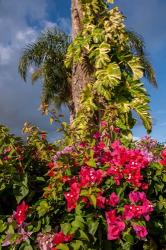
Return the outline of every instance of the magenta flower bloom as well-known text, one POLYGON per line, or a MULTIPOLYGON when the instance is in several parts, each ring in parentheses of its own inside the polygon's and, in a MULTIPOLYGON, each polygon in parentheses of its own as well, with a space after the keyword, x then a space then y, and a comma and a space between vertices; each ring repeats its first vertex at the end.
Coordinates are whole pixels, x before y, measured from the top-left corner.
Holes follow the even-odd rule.
POLYGON ((105 175, 104 171, 103 171, 100 169, 96 170, 92 168, 88 167, 82 167, 80 173, 80 183, 82 187, 86 187, 91 185, 94 184, 100 184, 102 181, 105 175))
POLYGON ((106 216, 107 224, 108 228, 107 235, 108 240, 114 240, 119 239, 121 233, 125 228, 125 223, 123 222, 121 217, 120 216, 116 216, 116 210, 111 210, 113 211, 106 212, 106 216))
POLYGON ((138 238, 145 238, 146 237, 148 233, 146 227, 138 225, 133 225, 133 229, 134 229, 138 238))
POLYGON ((120 200, 118 196, 117 196, 115 192, 113 192, 109 197, 109 199, 107 199, 107 204, 115 207, 119 202, 120 200))
POLYGON ((53 240, 53 244, 57 245, 64 242, 68 242, 72 240, 73 236, 73 235, 70 234, 66 235, 61 231, 61 232, 55 234, 53 240))
POLYGON ((98 195, 97 198, 97 204, 96 202, 97 207, 104 208, 105 206, 105 204, 106 198, 101 195, 98 195))
POLYGON ((101 127, 106 127, 107 126, 107 122, 105 121, 101 121, 100 125, 101 123, 101 127))
POLYGON ((129 197, 130 201, 136 203, 139 201, 143 201, 142 202, 146 200, 146 194, 144 192, 140 192, 132 191, 131 193, 130 191, 129 197))
POLYGON ((25 202, 24 200, 20 205, 17 206, 16 211, 14 214, 14 218, 16 219, 17 224, 21 225, 26 219, 27 212, 29 207, 25 202))
POLYGON ((75 182, 75 183, 72 184, 70 188, 70 191, 65 193, 64 195, 67 201, 67 208, 68 212, 71 212, 76 207, 78 199, 79 199, 80 190, 80 186, 79 184, 75 182))

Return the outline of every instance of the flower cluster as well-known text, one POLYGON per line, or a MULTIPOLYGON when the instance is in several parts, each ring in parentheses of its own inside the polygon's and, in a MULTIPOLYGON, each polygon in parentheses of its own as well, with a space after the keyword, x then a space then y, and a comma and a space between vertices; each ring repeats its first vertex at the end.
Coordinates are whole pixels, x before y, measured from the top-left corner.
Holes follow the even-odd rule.
POLYGON ((130 220, 136 218, 134 219, 138 219, 142 216, 144 217, 146 221, 148 221, 150 220, 150 216, 149 215, 153 210, 153 206, 150 201, 146 198, 146 194, 143 192, 138 192, 132 191, 134 192, 130 192, 129 196, 130 202, 131 200, 132 204, 124 206, 124 215, 123 215, 126 220, 130 220))
MULTIPOLYGON (((105 134, 98 132, 93 136, 93 141, 87 141, 78 143, 74 146, 67 147, 63 150, 58 152, 55 156, 51 155, 46 162, 49 177, 48 186, 44 188, 41 199, 33 204, 31 201, 31 197, 27 196, 27 200, 33 205, 30 209, 26 202, 22 201, 16 208, 11 217, 3 224, 0 219, 0 223, 4 227, 2 246, 11 248, 13 244, 17 248, 26 246, 30 248, 34 246, 42 250, 75 249, 89 249, 93 240, 94 249, 98 249, 100 238, 106 242, 111 241, 114 250, 117 246, 126 245, 130 234, 133 244, 137 244, 138 240, 144 241, 148 234, 151 235, 151 225, 154 221, 152 212, 156 216, 156 209, 164 207, 164 198, 162 198, 162 191, 166 161, 166 150, 162 148, 154 149, 154 145, 149 146, 147 150, 140 146, 136 147, 134 143, 127 147, 119 140, 112 140, 105 134), (151 150, 155 150, 155 156, 152 163, 151 150), (160 199, 156 200, 156 191, 159 193, 160 199), (12 231, 8 230, 12 227, 12 231)), ((10 148, 6 147, 4 152, 9 152, 10 148)), ((104 128, 107 124, 102 122, 101 126, 104 128)), ((43 181, 43 178, 39 178, 38 181, 43 181)))
POLYGON ((104 171, 100 170, 102 169, 95 170, 94 168, 86 167, 81 167, 81 170, 79 174, 80 180, 80 186, 82 187, 86 187, 90 186, 94 184, 100 184, 102 182, 103 178, 105 175, 104 171))
POLYGON ((53 238, 53 244, 56 245, 61 244, 59 243, 70 242, 72 240, 73 236, 72 234, 65 235, 62 231, 60 232, 55 234, 53 238))
POLYGON ((78 198, 79 200, 80 189, 80 185, 78 183, 74 182, 70 187, 70 191, 65 193, 66 194, 64 194, 67 201, 68 212, 72 211, 76 206, 77 204, 78 198))
POLYGON ((107 236, 108 240, 115 240, 119 238, 120 237, 120 233, 125 229, 125 225, 124 221, 123 221, 121 216, 117 216, 116 211, 117 210, 112 210, 108 212, 106 212, 106 218, 108 227, 108 231, 107 236))
POLYGON ((159 162, 164 166, 166 166, 166 149, 165 149, 161 152, 161 156, 162 160, 159 162))
POLYGON ((68 191, 64 194, 67 204, 67 211, 72 213, 78 204, 85 204, 86 208, 95 206, 102 211, 105 212, 105 217, 107 224, 107 236, 108 240, 114 240, 119 239, 122 233, 130 226, 135 231, 138 238, 144 238, 147 234, 147 228, 139 225, 135 222, 141 220, 150 221, 150 215, 153 211, 153 204, 148 200, 145 192, 143 190, 148 190, 148 184, 144 182, 144 177, 141 171, 149 167, 150 161, 147 154, 141 149, 129 149, 121 145, 120 141, 115 141, 108 146, 104 141, 99 140, 100 136, 95 134, 96 142, 95 146, 89 147, 93 152, 91 162, 87 157, 87 153, 82 151, 82 155, 81 166, 77 165, 77 174, 74 176, 63 176, 64 182, 68 187, 68 191), (124 198, 124 194, 118 193, 116 191, 119 186, 124 186, 123 193, 127 186, 130 191, 124 198), (108 180, 112 180, 111 187, 106 184, 108 180))
POLYGON ((14 211, 14 217, 17 223, 17 224, 21 225, 26 219, 27 212, 29 207, 25 202, 24 200, 20 205, 17 206, 16 211, 15 213, 14 211))
POLYGON ((61 231, 58 233, 53 234, 49 233, 47 234, 39 233, 37 237, 37 243, 40 250, 57 250, 56 246, 57 246, 62 243, 66 243, 71 241, 73 237, 71 234, 66 235, 61 231))

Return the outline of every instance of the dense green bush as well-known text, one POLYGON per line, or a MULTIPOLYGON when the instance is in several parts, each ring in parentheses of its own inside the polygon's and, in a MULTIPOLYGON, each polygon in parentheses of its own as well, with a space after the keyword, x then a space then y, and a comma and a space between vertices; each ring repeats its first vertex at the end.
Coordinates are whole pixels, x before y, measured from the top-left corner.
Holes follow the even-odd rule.
POLYGON ((148 136, 137 142, 132 142, 126 146, 120 142, 120 130, 116 127, 109 135, 106 122, 101 122, 101 131, 94 134, 92 139, 58 149, 55 145, 48 143, 46 139, 46 134, 39 131, 34 127, 26 126, 25 131, 29 133, 28 138, 26 142, 10 134, 6 128, 1 126, 0 184, 1 188, 0 196, 1 204, 0 227, 1 236, 0 237, 1 247, 5 249, 39 249, 44 250, 67 249, 165 249, 165 218, 166 202, 164 198, 166 177, 166 149, 148 136))

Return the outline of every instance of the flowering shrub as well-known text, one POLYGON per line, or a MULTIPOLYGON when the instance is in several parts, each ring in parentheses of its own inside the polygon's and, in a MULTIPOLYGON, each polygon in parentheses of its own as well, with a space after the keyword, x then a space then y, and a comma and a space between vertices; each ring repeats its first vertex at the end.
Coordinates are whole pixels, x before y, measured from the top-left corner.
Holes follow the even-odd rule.
MULTIPOLYGON (((62 249, 66 250, 71 249, 120 249, 155 249, 156 245, 164 249, 164 219, 166 206, 166 202, 164 198, 166 175, 166 151, 164 147, 156 142, 152 145, 152 141, 148 136, 137 143, 132 143, 128 146, 123 145, 118 138, 119 131, 116 131, 117 136, 116 140, 112 141, 108 134, 96 133, 90 142, 86 141, 68 146, 61 150, 57 151, 55 146, 48 144, 45 138, 38 132, 33 133, 28 145, 21 145, 20 150, 22 153, 22 157, 18 159, 12 155, 9 157, 11 145, 5 145, 5 149, 2 150, 1 166, 3 167, 12 165, 17 171, 17 163, 24 162, 22 171, 27 174, 26 191, 19 195, 14 193, 15 184, 12 175, 15 176, 15 172, 11 173, 10 185, 5 187, 0 196, 2 200, 2 195, 7 194, 10 189, 16 200, 11 204, 11 216, 7 216, 8 212, 3 208, 0 220, 0 230, 1 234, 0 238, 1 246, 10 249, 32 249, 49 250, 62 249), (34 181, 32 179, 36 173, 37 169, 30 170, 25 159, 28 147, 33 154, 29 154, 29 160, 35 164, 31 168, 37 168, 42 164, 44 170, 46 166, 48 171, 42 172, 42 176, 36 176, 34 181), (39 190, 34 190, 32 183, 37 181, 41 184, 36 186, 39 190), (34 142, 36 137, 40 148, 34 142), (34 145, 30 145, 30 141, 32 142, 32 137, 34 145), (35 156, 33 150, 35 146, 35 156)), ((18 171, 17 175, 23 175, 18 171)), ((23 181, 20 186, 24 186, 23 181)), ((21 192, 21 187, 17 188, 21 192)))

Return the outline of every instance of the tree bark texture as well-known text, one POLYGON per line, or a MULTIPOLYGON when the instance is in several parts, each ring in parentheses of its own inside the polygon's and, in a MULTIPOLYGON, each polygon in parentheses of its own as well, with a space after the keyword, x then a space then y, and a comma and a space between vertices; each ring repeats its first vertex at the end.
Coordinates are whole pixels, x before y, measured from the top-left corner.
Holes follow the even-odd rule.
MULTIPOLYGON (((90 74, 86 73, 85 72, 83 63, 78 63, 73 65, 72 74, 72 97, 74 105, 74 111, 75 115, 77 113, 79 109, 80 99, 80 95, 86 84, 90 82, 90 74)), ((72 0, 72 38, 74 39, 82 29, 82 24, 83 14, 80 2, 80 0, 72 0)))

